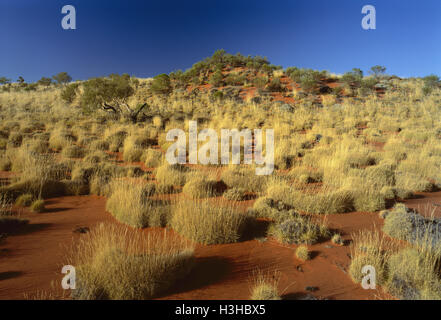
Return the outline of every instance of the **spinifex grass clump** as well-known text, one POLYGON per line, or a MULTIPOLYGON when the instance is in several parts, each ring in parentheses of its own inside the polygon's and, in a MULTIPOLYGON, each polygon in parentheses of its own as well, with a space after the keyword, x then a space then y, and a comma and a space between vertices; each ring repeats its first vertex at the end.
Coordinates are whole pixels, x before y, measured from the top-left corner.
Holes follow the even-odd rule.
POLYGON ((269 230, 269 234, 278 240, 279 242, 287 244, 313 244, 322 239, 329 238, 329 232, 325 221, 317 222, 312 219, 311 216, 293 213, 289 216, 287 216, 283 219, 272 224, 269 230))
POLYGON ((170 184, 174 186, 183 186, 186 181, 188 169, 181 165, 170 165, 167 163, 165 163, 159 167, 155 171, 155 178, 159 184, 170 184))
POLYGON ((110 196, 107 201, 106 205, 106 209, 120 221, 134 227, 140 228, 149 226, 150 225, 158 225, 158 221, 164 221, 160 224, 167 224, 170 214, 170 210, 169 206, 155 205, 149 197, 153 195, 156 189, 153 186, 142 181, 123 179, 118 179, 113 181, 110 187, 110 196))
POLYGON ((246 199, 246 194, 245 189, 241 188, 237 188, 233 187, 234 188, 229 189, 223 193, 223 197, 229 200, 237 201, 241 201, 246 199))
POLYGON ((441 246, 441 220, 433 218, 425 218, 416 212, 411 210, 402 204, 397 204, 390 210, 386 216, 383 231, 390 236, 397 239, 409 241, 410 243, 419 244, 428 243, 426 244, 434 247, 441 246))
POLYGON ((183 192, 189 196, 193 198, 204 198, 216 196, 221 195, 226 187, 222 181, 211 180, 204 177, 196 177, 188 180, 183 188, 183 192))
POLYGON ((206 244, 212 244, 231 243, 239 240, 246 230, 246 228, 252 221, 250 217, 225 203, 220 202, 214 203, 207 200, 203 201, 188 201, 184 200, 177 203, 173 206, 173 217, 171 221, 171 227, 180 234, 196 242, 206 244))
POLYGON ((274 274, 268 273, 264 273, 259 270, 253 272, 251 280, 251 293, 250 300, 282 300, 278 292, 278 287, 280 276, 276 271, 274 274))
POLYGON ((353 242, 351 248, 351 254, 352 260, 349 269, 349 273, 353 281, 357 283, 360 283, 365 275, 362 270, 364 266, 372 266, 375 268, 376 278, 376 284, 381 285, 385 283, 387 278, 387 261, 390 254, 389 250, 393 248, 392 243, 378 232, 370 232, 362 231, 353 236, 353 242))
POLYGON ((389 277, 387 285, 387 290, 396 297, 407 300, 441 300, 441 283, 439 270, 440 260, 440 249, 431 248, 433 250, 426 250, 430 248, 409 247, 401 250, 390 257, 388 261, 388 269, 389 277))
POLYGON ((121 300, 148 299, 153 298, 171 287, 177 280, 186 276, 193 266, 193 246, 188 242, 165 231, 156 233, 151 232, 147 234, 141 231, 130 229, 126 227, 107 224, 100 224, 89 233, 82 237, 71 258, 73 265, 77 266, 77 279, 76 283, 77 289, 71 291, 74 299, 108 299, 121 300))

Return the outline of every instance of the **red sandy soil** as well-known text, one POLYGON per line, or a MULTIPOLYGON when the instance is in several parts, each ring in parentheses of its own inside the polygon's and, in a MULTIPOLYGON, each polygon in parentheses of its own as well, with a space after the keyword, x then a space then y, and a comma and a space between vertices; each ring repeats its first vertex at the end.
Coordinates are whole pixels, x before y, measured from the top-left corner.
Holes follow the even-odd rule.
MULTIPOLYGON (((266 272, 280 271, 279 287, 286 299, 295 299, 304 297, 306 293, 305 288, 309 286, 318 288, 312 295, 322 299, 382 299, 386 296, 379 290, 365 290, 352 282, 347 273, 350 257, 349 242, 353 233, 363 229, 381 228, 382 222, 376 213, 355 213, 335 214, 328 217, 329 227, 341 233, 348 244, 341 247, 328 242, 311 245, 312 260, 303 262, 295 258, 295 246, 283 246, 272 240, 265 241, 251 240, 230 244, 208 246, 198 245, 195 251, 197 262, 195 269, 186 279, 180 281, 173 289, 160 299, 249 299, 249 285, 250 277, 256 268, 266 272)), ((66 263, 67 249, 81 234, 72 232, 79 227, 92 227, 99 222, 106 222, 118 223, 111 215, 105 212, 105 198, 94 196, 71 196, 51 199, 47 201, 48 212, 37 214, 23 209, 20 216, 30 220, 30 224, 19 234, 9 236, 0 246, 0 299, 23 299, 25 293, 31 296, 36 292, 50 292, 54 297, 61 298, 60 282, 62 278, 61 269, 66 263)), ((441 203, 441 192, 420 194, 421 198, 406 201, 408 206, 418 209, 434 203, 441 203)), ((149 228, 144 232, 152 232, 149 228)))

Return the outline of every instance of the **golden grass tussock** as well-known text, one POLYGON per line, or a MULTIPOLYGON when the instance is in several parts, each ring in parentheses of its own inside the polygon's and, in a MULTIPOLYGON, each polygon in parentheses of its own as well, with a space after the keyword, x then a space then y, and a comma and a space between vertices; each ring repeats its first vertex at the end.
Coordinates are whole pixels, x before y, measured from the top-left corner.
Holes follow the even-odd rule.
POLYGON ((207 200, 198 201, 182 200, 173 205, 173 214, 170 226, 181 235, 198 243, 207 244, 214 244, 231 243, 239 241, 246 232, 248 227, 252 224, 252 218, 223 202, 213 203, 207 200))
POLYGON ((264 272, 258 269, 257 269, 252 272, 250 279, 250 289, 251 293, 250 296, 250 300, 282 300, 278 289, 280 278, 280 274, 277 272, 264 272))
POLYGON ((186 276, 191 270, 194 264, 193 252, 194 248, 191 243, 173 235, 166 231, 155 233, 151 232, 147 234, 127 227, 108 224, 100 224, 79 240, 79 244, 74 248, 70 258, 72 265, 77 266, 77 274, 76 289, 72 291, 72 298, 77 299, 99 300, 103 299, 120 300, 137 300, 154 298, 171 287, 177 280, 186 276))

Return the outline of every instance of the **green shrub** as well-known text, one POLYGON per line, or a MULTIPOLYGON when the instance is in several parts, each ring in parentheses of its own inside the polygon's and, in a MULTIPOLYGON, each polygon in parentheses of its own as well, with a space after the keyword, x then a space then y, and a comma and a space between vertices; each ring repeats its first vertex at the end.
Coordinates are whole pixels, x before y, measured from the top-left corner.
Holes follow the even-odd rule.
POLYGON ((72 83, 64 87, 64 88, 61 92, 61 97, 64 101, 68 103, 72 103, 74 100, 77 94, 77 90, 79 86, 80 85, 76 83, 72 83))
POLYGON ((151 85, 150 89, 151 87, 152 92, 162 94, 166 94, 170 93, 172 89, 170 79, 168 75, 166 74, 159 74, 153 78, 151 85))

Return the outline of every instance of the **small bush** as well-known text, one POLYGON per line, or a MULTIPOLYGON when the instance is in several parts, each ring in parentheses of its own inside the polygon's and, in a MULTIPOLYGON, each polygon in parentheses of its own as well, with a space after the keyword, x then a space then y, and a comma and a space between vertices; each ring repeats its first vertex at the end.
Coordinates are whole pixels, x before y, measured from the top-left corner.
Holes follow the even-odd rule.
POLYGON ((412 216, 408 211, 406 207, 400 205, 394 207, 389 213, 386 217, 383 227, 383 231, 390 236, 397 239, 404 240, 409 240, 411 239, 414 227, 412 216))
POLYGON ((337 233, 332 236, 331 240, 333 243, 341 246, 344 245, 344 241, 341 236, 341 235, 337 233))
POLYGON ((279 279, 277 274, 273 275, 269 274, 265 274, 261 272, 257 271, 258 272, 254 272, 252 281, 251 286, 251 293, 250 300, 281 300, 280 294, 279 296, 278 292, 278 285, 279 279))
POLYGON ((314 244, 322 238, 327 238, 329 235, 329 231, 324 224, 321 225, 315 224, 309 216, 295 215, 280 222, 272 224, 269 231, 269 235, 270 235, 277 239, 279 242, 287 244, 314 244))
POLYGON ((310 259, 310 253, 308 247, 304 245, 300 245, 296 250, 296 257, 301 260, 304 261, 306 261, 310 259))
POLYGON ((223 197, 229 200, 237 201, 241 201, 246 199, 246 197, 245 190, 242 188, 232 188, 223 193, 223 197))

